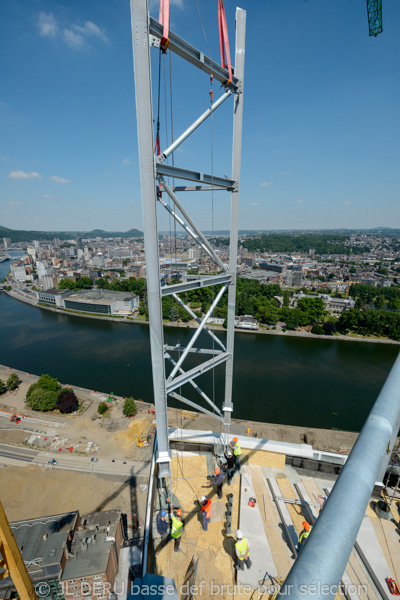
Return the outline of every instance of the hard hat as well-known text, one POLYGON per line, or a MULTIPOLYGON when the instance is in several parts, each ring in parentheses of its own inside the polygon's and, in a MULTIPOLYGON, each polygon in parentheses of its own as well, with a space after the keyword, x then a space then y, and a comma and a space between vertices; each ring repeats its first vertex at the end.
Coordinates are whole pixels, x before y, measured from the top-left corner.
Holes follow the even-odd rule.
POLYGON ((217 467, 216 469, 215 467, 215 474, 220 474, 221 473, 221 469, 217 467))
POLYGON ((178 517, 182 516, 182 509, 178 508, 180 509, 177 509, 176 514, 178 517))
POLYGON ((200 500, 202 503, 206 501, 207 500, 206 496, 202 495, 204 496, 201 496, 200 500))
POLYGON ((228 457, 232 457, 232 452, 230 451, 228 451, 227 454, 228 457))
POLYGON ((309 523, 307 521, 303 521, 305 522, 302 522, 303 528, 307 531, 309 531, 311 527, 309 523))
POLYGON ((243 538, 243 534, 242 534, 241 530, 237 529, 239 530, 236 530, 235 535, 238 539, 242 539, 243 538))
POLYGON ((234 443, 237 443, 238 442, 238 438, 236 437, 234 437, 233 440, 234 443))
POLYGON ((167 513, 166 514, 166 510, 162 510, 160 514, 162 517, 165 517, 167 513))

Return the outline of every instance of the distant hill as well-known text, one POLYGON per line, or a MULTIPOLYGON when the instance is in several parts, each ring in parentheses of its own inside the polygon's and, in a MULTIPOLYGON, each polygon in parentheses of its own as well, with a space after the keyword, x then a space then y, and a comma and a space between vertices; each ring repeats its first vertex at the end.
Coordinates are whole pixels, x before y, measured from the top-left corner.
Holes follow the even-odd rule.
POLYGON ((134 238, 138 238, 143 237, 143 232, 136 229, 132 229, 126 232, 108 232, 103 230, 97 229, 90 232, 74 231, 40 231, 14 230, 0 225, 0 238, 6 237, 10 238, 12 242, 30 242, 34 240, 51 240, 55 238, 62 240, 77 238, 92 238, 96 237, 109 238, 113 237, 134 238))

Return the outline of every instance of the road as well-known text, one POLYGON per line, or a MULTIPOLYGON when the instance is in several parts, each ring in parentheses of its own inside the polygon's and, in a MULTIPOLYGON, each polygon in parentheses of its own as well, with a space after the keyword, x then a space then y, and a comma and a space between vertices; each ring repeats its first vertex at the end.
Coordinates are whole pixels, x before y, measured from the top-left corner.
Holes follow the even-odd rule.
POLYGON ((150 461, 126 461, 126 464, 120 460, 114 461, 100 458, 98 462, 92 462, 86 457, 71 455, 56 456, 57 465, 51 465, 48 461, 55 456, 47 452, 39 452, 39 451, 16 447, 4 444, 0 444, 0 463, 7 465, 18 466, 26 466, 30 464, 41 466, 50 470, 55 469, 63 469, 92 474, 101 475, 146 477, 149 471, 150 461))

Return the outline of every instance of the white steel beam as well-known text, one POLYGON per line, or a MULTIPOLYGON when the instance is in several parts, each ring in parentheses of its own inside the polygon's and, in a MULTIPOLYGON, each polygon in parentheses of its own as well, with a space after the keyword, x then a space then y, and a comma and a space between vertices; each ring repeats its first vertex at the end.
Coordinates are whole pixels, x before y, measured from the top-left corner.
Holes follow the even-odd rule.
MULTIPOLYGON (((229 74, 227 70, 223 68, 187 42, 172 32, 170 30, 169 35, 169 41, 168 51, 171 51, 180 56, 201 70, 213 76, 220 83, 225 84, 229 79, 229 74)), ((150 19, 150 33, 161 40, 163 36, 163 26, 151 17, 150 19)), ((232 82, 231 87, 236 88, 239 82, 232 68, 232 82)))
POLYGON ((167 380, 168 383, 172 381, 177 372, 179 368, 182 364, 191 348, 197 339, 204 327, 208 319, 214 310, 219 301, 226 290, 228 286, 224 285, 221 289, 212 303, 209 309, 196 330, 185 350, 182 354, 167 380))
POLYGON ((188 180, 207 184, 229 190, 233 190, 236 186, 236 182, 223 177, 220 177, 186 169, 181 168, 156 161, 156 168, 157 176, 161 176, 188 180))
MULTIPOLYGON (((232 276, 228 292, 227 335, 227 350, 230 357, 226 365, 224 414, 225 418, 224 423, 227 431, 231 422, 231 415, 233 380, 234 325, 236 306, 236 283, 238 240, 239 191, 239 186, 232 192, 231 205, 230 247, 229 270, 232 276)), ((233 179, 239 182, 240 178, 243 108, 243 81, 244 75, 245 41, 246 13, 243 9, 237 8, 236 13, 235 71, 242 84, 240 93, 236 93, 234 108, 233 139, 232 174, 233 179)))
MULTIPOLYGON (((194 381, 189 381, 189 382, 204 400, 221 416, 221 412, 220 410, 212 401, 201 389, 194 381)), ((176 361, 167 353, 165 353, 165 357, 175 366, 176 365, 176 361)), ((178 371, 182 374, 186 373, 185 372, 181 367, 178 371)))
MULTIPOLYGON (((193 319, 195 319, 200 325, 202 320, 198 317, 196 315, 176 294, 173 294, 174 299, 191 315, 193 319)), ((208 327, 204 326, 204 331, 206 331, 214 341, 215 341, 222 347, 223 351, 227 351, 224 345, 219 339, 208 327)))
POLYGON ((202 247, 224 272, 228 272, 225 266, 220 259, 216 254, 209 243, 190 217, 188 213, 180 203, 178 199, 172 190, 165 181, 161 181, 162 185, 167 193, 173 201, 175 205, 192 228, 196 235, 198 236, 199 240, 196 240, 198 244, 202 247))
POLYGON ((148 303, 154 401, 156 412, 159 473, 160 477, 169 477, 171 473, 168 439, 167 405, 165 375, 165 366, 163 346, 163 330, 159 272, 159 253, 156 205, 156 193, 153 146, 153 121, 148 13, 147 0, 131 0, 131 19, 133 50, 135 91, 137 118, 137 126, 144 235, 147 275, 147 291, 148 303))
POLYGON ((203 279, 191 281, 186 282, 162 287, 161 293, 163 297, 169 295, 176 293, 179 294, 188 291, 205 287, 209 287, 215 285, 230 283, 231 279, 231 275, 230 274, 226 275, 217 275, 213 277, 206 277, 203 279))
POLYGON ((169 394, 176 389, 182 386, 189 381, 201 375, 225 362, 229 357, 229 353, 222 353, 216 357, 215 357, 188 371, 183 375, 175 377, 173 381, 167 385, 167 394, 169 394))
POLYGON ((203 413, 207 414, 220 420, 223 420, 223 417, 212 412, 189 400, 185 398, 181 395, 176 393, 177 392, 172 392, 168 395, 190 406, 203 413))
POLYGON ((205 120, 220 106, 221 106, 226 99, 232 94, 232 90, 227 90, 219 99, 212 103, 211 107, 206 110, 192 125, 188 127, 186 131, 179 136, 168 148, 161 153, 161 157, 162 161, 165 161, 169 155, 173 153, 205 120))

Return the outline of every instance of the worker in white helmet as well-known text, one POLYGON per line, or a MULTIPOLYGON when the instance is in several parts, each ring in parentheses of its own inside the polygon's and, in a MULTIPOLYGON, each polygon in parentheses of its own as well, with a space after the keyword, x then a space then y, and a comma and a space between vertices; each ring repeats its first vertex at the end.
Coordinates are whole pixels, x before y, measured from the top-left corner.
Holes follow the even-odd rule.
POLYGON ((243 535, 239 528, 235 533, 237 540, 235 544, 235 550, 238 561, 236 567, 237 569, 244 570, 244 563, 247 567, 250 570, 252 563, 249 557, 250 543, 243 535))

